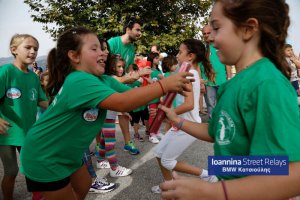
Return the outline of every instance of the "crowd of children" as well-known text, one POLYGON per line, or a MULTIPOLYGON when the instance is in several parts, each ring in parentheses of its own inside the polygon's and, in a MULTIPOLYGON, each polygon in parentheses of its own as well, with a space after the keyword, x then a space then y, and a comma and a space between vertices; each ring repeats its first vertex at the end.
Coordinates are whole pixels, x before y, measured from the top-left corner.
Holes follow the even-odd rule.
POLYGON ((171 55, 161 58, 159 52, 150 52, 145 59, 146 67, 139 66, 139 59, 133 64, 132 43, 141 36, 141 24, 133 21, 124 27, 126 34, 107 41, 98 38, 95 33, 83 27, 72 28, 62 33, 58 38, 56 47, 49 52, 46 71, 42 72, 35 62, 39 46, 37 39, 29 34, 17 34, 12 37, 9 48, 14 58, 13 63, 0 66, 0 155, 4 169, 4 176, 1 183, 3 199, 13 199, 14 183, 19 170, 17 159, 17 150, 20 154, 21 171, 25 176, 28 191, 33 193, 33 199, 84 199, 88 192, 101 193, 112 191, 117 186, 102 177, 97 177, 92 162, 89 146, 96 139, 97 168, 108 168, 110 177, 123 177, 131 174, 133 170, 119 165, 115 149, 117 117, 124 137, 124 150, 133 155, 141 153, 134 143, 147 141, 156 144, 154 153, 165 182, 152 188, 152 192, 159 193, 166 199, 200 199, 204 198, 219 199, 239 199, 243 197, 250 199, 285 199, 300 195, 298 188, 299 182, 300 144, 297 139, 300 132, 299 109, 296 95, 299 95, 300 59, 294 53, 291 45, 285 43, 289 24, 288 7, 284 0, 276 1, 271 0, 235 1, 217 0, 213 7, 210 22, 209 32, 205 37, 208 46, 196 39, 186 39, 179 45, 177 56, 171 55), (215 155, 289 155, 289 175, 283 177, 273 176, 250 176, 237 179, 232 176, 209 176, 207 170, 176 160, 196 139, 215 143, 214 147, 215 155), (203 112, 199 105, 203 85, 209 82, 216 84, 216 75, 221 76, 211 63, 212 50, 224 67, 235 65, 238 75, 216 87, 214 107, 209 112, 210 120, 208 124, 202 122, 199 111, 203 112), (165 129, 165 135, 160 132, 149 132, 149 128, 159 108, 166 112, 168 119, 165 129), (175 100, 170 108, 160 105, 167 92, 178 92, 175 100), (188 72, 175 73, 182 62, 189 62, 192 67, 188 72), (178 176, 174 171, 187 173, 199 178, 189 178, 178 176), (145 125, 145 134, 140 133, 141 124, 145 125), (135 132, 130 135, 129 120, 135 132), (274 191, 271 195, 264 191, 268 189, 274 191), (120 41, 126 43, 118 50, 120 41), (188 76, 194 77, 192 82, 188 76), (289 188, 283 189, 287 183, 289 188))

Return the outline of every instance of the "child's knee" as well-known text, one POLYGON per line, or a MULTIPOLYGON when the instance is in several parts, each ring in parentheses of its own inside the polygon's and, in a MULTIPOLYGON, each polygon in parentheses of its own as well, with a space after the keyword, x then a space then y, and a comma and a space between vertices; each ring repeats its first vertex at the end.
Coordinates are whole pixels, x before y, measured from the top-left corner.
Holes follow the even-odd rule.
POLYGON ((172 170, 174 169, 177 163, 177 161, 175 160, 170 160, 162 158, 161 159, 161 165, 165 168, 171 171, 172 170))

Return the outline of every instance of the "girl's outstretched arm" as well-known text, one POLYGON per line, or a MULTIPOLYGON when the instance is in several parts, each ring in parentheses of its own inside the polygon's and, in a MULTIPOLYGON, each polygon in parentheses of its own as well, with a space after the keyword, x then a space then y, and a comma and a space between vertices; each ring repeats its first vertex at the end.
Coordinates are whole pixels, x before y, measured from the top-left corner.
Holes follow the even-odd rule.
POLYGON ((208 134, 208 124, 206 123, 202 123, 192 122, 188 120, 181 121, 183 120, 177 115, 173 109, 165 107, 166 106, 160 106, 160 107, 166 114, 169 120, 176 126, 180 126, 180 129, 189 134, 197 138, 197 139, 209 142, 214 142, 213 138, 208 134))
POLYGON ((186 78, 188 76, 193 76, 193 74, 187 72, 183 72, 171 76, 159 81, 155 83, 144 87, 136 88, 130 90, 122 93, 115 93, 111 95, 104 100, 98 106, 103 109, 107 109, 122 112, 128 112, 134 109, 146 104, 152 100, 159 97, 164 95, 169 92, 178 92, 184 95, 184 91, 191 91, 187 88, 186 83, 190 83, 191 80, 186 78))

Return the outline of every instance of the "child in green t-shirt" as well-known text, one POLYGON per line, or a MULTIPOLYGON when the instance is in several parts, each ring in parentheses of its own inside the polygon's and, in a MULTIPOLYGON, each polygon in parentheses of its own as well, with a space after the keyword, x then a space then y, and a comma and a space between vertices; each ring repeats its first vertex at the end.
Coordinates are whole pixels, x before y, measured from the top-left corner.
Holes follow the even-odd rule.
POLYGON ((36 120, 37 108, 39 106, 46 108, 48 105, 47 99, 40 85, 39 77, 33 72, 28 69, 28 66, 34 62, 37 56, 39 44, 36 38, 27 34, 17 34, 12 37, 10 44, 10 50, 14 58, 13 64, 7 64, 0 67, 0 149, 0 156, 3 163, 4 171, 4 175, 2 181, 2 189, 3 199, 13 199, 13 194, 15 179, 18 173, 18 167, 16 151, 20 151, 25 139, 27 132, 36 120))
MULTIPOLYGON (((182 121, 172 110, 162 106, 168 117, 178 128, 201 140, 214 143, 214 154, 221 157, 219 166, 227 168, 225 156, 244 156, 243 160, 250 156, 254 159, 254 156, 287 156, 286 171, 283 167, 278 170, 283 170, 288 175, 275 175, 276 171, 268 162, 256 163, 255 167, 248 165, 240 165, 242 169, 248 169, 253 171, 254 175, 245 176, 239 170, 239 174, 229 173, 225 176, 218 174, 219 182, 211 184, 195 178, 181 177, 174 173, 172 180, 161 184, 162 198, 167 199, 288 199, 300 195, 299 187, 300 183, 300 125, 299 110, 296 93, 290 83, 289 67, 283 52, 290 22, 289 17, 289 8, 285 0, 233 0, 229 1, 223 0, 216 0, 210 16, 210 23, 212 27, 212 32, 209 39, 217 50, 217 54, 221 62, 228 65, 235 65, 237 72, 236 76, 220 86, 218 90, 218 101, 209 124, 192 122, 188 120, 182 121), (255 173, 258 168, 269 168, 271 174, 266 173, 262 175, 255 173)), ((215 173, 213 166, 210 170, 215 173)))
POLYGON ((182 73, 169 77, 149 86, 141 88, 131 89, 109 76, 103 75, 105 67, 105 53, 101 50, 101 46, 96 34, 88 29, 81 27, 70 29, 61 34, 57 41, 57 46, 50 51, 48 57, 49 82, 47 89, 50 99, 51 104, 46 111, 28 132, 21 153, 22 172, 25 174, 28 191, 41 191, 45 199, 56 199, 60 198, 71 199, 84 199, 91 186, 92 181, 90 176, 87 171, 86 166, 82 165, 82 155, 102 127, 106 114, 107 109, 121 112, 125 112, 141 106, 154 99, 165 94, 167 92, 182 92, 188 90, 185 84, 191 82, 185 77, 192 75, 189 73, 182 73))

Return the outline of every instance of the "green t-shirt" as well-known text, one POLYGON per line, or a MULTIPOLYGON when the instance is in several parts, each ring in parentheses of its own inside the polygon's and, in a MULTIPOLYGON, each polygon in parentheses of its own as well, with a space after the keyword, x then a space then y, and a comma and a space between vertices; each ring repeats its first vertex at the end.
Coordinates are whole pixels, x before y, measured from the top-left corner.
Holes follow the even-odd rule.
POLYGON ((34 72, 30 71, 26 73, 20 70, 12 64, 7 64, 0 67, 0 118, 1 118, 9 122, 12 126, 9 128, 8 133, 10 135, 0 135, 0 145, 7 145, 22 146, 27 132, 34 123, 36 119, 37 110, 37 106, 40 101, 48 101, 41 87, 39 78, 34 72))
MULTIPOLYGON (((215 140, 214 147, 215 155, 237 155, 241 156, 246 155, 288 155, 290 162, 296 161, 300 161, 300 122, 298 105, 296 96, 293 88, 287 78, 282 75, 282 74, 269 59, 263 58, 238 74, 232 79, 221 86, 218 91, 218 102, 213 112, 212 118, 209 124, 209 134, 215 140)), ((233 176, 220 177, 227 179, 237 178, 233 176)))
POLYGON ((168 77, 172 75, 172 73, 170 72, 166 72, 165 74, 164 72, 164 77, 168 77))
POLYGON ((80 71, 75 71, 68 75, 62 87, 51 104, 45 112, 29 131, 25 140, 21 153, 22 172, 30 179, 41 182, 50 182, 60 180, 69 176, 81 167, 83 154, 102 127, 107 111, 103 109, 98 108, 99 103, 117 91, 122 92, 126 91, 130 88, 109 76, 103 75, 99 78, 91 74, 80 71))
MULTIPOLYGON (((152 71, 151 75, 150 73, 150 78, 155 82, 159 80, 160 80, 159 76, 157 76, 161 74, 162 75, 161 71, 153 68, 151 69, 152 71)), ((156 98, 158 99, 155 99, 149 102, 148 104, 152 104, 160 102, 160 98, 156 98)))
MULTIPOLYGON (((210 46, 210 55, 209 59, 211 63, 213 69, 215 73, 215 83, 211 82, 213 81, 209 81, 205 84, 208 86, 219 86, 225 82, 227 81, 226 66, 227 65, 222 64, 219 59, 216 53, 216 49, 211 45, 210 46)), ((200 63, 201 74, 201 78, 205 80, 209 80, 208 79, 205 74, 204 67, 202 63, 200 63)))
POLYGON ((115 37, 114 37, 108 40, 109 47, 110 49, 110 53, 113 54, 120 54, 122 58, 126 61, 125 70, 126 70, 128 66, 134 63, 135 51, 134 45, 131 43, 127 45, 124 45, 121 40, 121 37, 119 36, 115 37))

